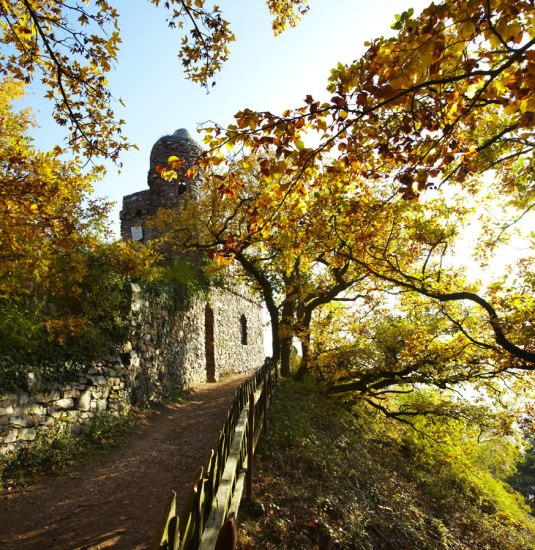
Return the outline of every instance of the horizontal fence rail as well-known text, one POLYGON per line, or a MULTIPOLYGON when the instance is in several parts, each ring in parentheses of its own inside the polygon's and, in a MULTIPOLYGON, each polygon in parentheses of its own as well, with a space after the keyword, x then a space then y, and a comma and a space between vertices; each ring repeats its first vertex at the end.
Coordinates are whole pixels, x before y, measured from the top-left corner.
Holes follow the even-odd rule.
POLYGON ((247 498, 252 498, 253 462, 254 452, 261 433, 267 431, 267 411, 272 398, 273 388, 278 379, 278 365, 271 358, 267 358, 263 366, 241 384, 235 395, 224 425, 220 433, 216 450, 212 450, 207 466, 198 468, 193 481, 192 489, 180 517, 177 512, 176 494, 172 491, 168 495, 164 512, 152 545, 152 550, 214 550, 221 528, 229 516, 237 516, 240 501, 245 485, 247 498))

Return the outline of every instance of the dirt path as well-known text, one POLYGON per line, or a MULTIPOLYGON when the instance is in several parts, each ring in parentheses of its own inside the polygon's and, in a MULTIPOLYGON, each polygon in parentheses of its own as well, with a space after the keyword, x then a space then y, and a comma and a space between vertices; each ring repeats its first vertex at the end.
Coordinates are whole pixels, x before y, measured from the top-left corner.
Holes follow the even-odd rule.
POLYGON ((142 420, 124 444, 96 463, 68 470, 62 477, 45 479, 33 487, 11 494, 0 493, 0 549, 12 549, 68 550, 75 549, 143 549, 149 546, 163 509, 168 489, 177 491, 177 503, 183 503, 189 493, 192 478, 197 467, 207 462, 210 450, 214 447, 236 389, 244 377, 233 375, 215 384, 205 384, 195 389, 184 403, 163 405, 143 416, 142 420))

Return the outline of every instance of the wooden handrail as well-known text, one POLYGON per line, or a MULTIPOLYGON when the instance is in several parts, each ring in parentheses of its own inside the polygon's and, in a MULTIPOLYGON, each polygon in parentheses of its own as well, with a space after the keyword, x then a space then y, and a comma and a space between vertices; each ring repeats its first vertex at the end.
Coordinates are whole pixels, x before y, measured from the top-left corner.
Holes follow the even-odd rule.
POLYGON ((273 380, 278 381, 278 365, 267 357, 265 364, 239 386, 227 415, 227 419, 220 433, 217 449, 212 451, 207 468, 199 468, 194 479, 191 492, 179 522, 176 513, 176 494, 173 492, 168 496, 163 516, 152 546, 152 550, 213 550, 220 529, 230 513, 237 514, 245 482, 247 479, 247 494, 250 499, 252 495, 252 461, 255 449, 261 433, 267 431, 267 411, 271 401, 273 390, 273 380))

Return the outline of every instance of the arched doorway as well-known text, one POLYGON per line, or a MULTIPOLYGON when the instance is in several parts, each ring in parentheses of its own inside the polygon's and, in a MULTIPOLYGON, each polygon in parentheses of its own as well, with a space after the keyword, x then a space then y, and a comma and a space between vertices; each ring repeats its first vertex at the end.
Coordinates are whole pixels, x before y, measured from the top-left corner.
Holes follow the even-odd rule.
POLYGON ((212 308, 207 304, 205 308, 205 345, 206 367, 207 382, 216 382, 215 372, 216 373, 214 341, 214 313, 212 308))

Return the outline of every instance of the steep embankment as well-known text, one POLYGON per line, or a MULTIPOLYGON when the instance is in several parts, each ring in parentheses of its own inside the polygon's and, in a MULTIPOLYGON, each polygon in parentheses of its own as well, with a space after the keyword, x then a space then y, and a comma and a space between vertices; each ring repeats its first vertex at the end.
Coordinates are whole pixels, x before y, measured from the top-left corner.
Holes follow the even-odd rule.
POLYGON ((270 414, 269 432, 258 448, 255 482, 255 501, 240 507, 240 543, 242 548, 284 549, 413 549, 426 550, 449 549, 479 549, 506 550, 535 548, 535 530, 533 520, 526 512, 520 497, 507 486, 490 478, 488 472, 467 471, 463 457, 454 460, 438 446, 426 444, 416 445, 413 431, 388 422, 385 418, 358 406, 351 410, 321 395, 315 387, 285 381, 277 390, 270 414))

